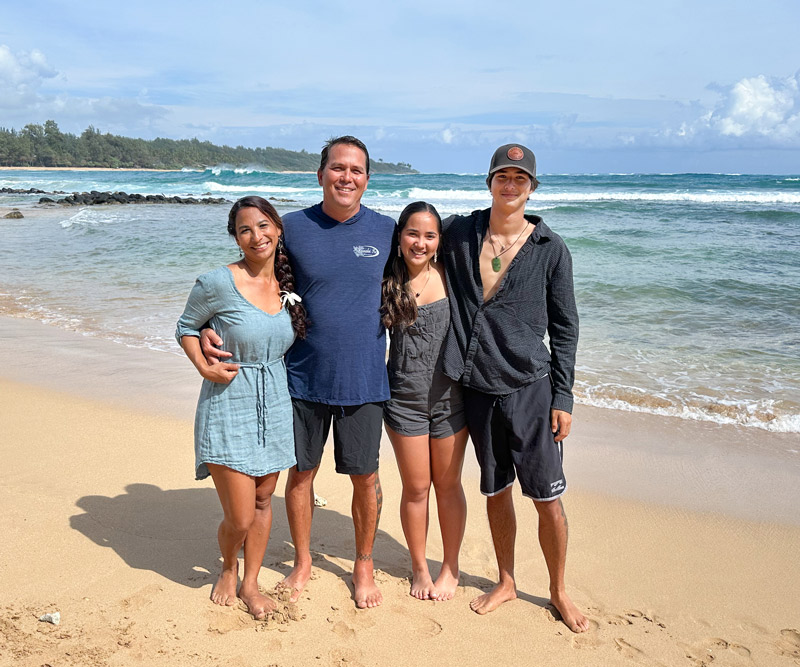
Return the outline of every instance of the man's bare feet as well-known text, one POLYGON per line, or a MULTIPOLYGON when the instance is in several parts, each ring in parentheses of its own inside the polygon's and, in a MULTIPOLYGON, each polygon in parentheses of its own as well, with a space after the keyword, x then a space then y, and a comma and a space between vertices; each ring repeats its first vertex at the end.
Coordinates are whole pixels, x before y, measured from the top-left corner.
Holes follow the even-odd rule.
POLYGON ((373 566, 372 559, 364 561, 357 560, 354 565, 352 580, 354 588, 354 599, 358 608, 371 608, 379 606, 383 600, 381 593, 374 581, 373 566))
POLYGON ((490 592, 473 599, 470 603, 470 608, 475 612, 482 615, 493 611, 503 603, 517 598, 514 582, 510 583, 498 583, 490 592))
POLYGON ((213 586, 210 598, 215 604, 225 606, 232 606, 237 604, 237 600, 236 591, 238 583, 238 559, 232 568, 224 568, 219 576, 217 581, 213 586))
POLYGON ((308 565, 297 564, 287 576, 275 586, 278 590, 291 589, 291 594, 289 600, 291 602, 297 602, 311 576, 311 564, 309 560, 308 565))
POLYGON ((443 565, 439 575, 434 585, 438 594, 436 600, 443 601, 451 600, 455 594, 459 584, 459 574, 457 570, 454 574, 447 565, 443 565))
POLYGON ((276 602, 267 596, 263 595, 258 589, 258 585, 248 585, 242 584, 238 596, 247 607, 248 612, 257 620, 263 620, 268 614, 277 608, 276 602))
POLYGON ((411 582, 410 595, 420 600, 438 599, 438 592, 427 569, 422 571, 413 573, 411 582))
POLYGON ((586 632, 590 627, 588 618, 578 609, 565 592, 555 593, 551 592, 550 602, 559 612, 565 625, 572 631, 576 633, 586 632))

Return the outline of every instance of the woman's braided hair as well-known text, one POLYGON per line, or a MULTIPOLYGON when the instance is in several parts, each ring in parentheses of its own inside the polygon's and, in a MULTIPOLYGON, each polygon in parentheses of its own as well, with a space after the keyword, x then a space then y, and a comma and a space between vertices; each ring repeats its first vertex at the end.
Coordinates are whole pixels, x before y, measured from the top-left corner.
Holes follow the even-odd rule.
MULTIPOLYGON (((274 258, 274 271, 281 292, 295 292, 295 283, 290 259, 283 240, 283 223, 275 208, 264 198, 257 196, 246 196, 236 201, 229 212, 227 229, 230 236, 236 237, 236 216, 241 209, 251 207, 256 208, 271 220, 280 231, 280 235, 274 258)), ((305 307, 301 303, 291 304, 288 300, 285 306, 290 315, 293 328, 298 338, 305 340, 309 323, 305 307)))

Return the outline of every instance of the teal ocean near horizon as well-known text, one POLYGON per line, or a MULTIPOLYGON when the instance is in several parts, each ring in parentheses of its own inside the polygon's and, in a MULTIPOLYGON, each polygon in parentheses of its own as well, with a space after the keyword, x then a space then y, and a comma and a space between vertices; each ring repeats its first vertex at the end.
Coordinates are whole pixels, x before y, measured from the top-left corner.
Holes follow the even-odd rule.
MULTIPOLYGON (((751 426, 774 431, 800 433, 800 176, 677 174, 545 174, 528 207, 565 239, 572 253, 581 329, 575 391, 578 403, 751 426)), ((227 205, 134 205, 79 207, 36 207, 40 195, 0 194, 0 208, 19 207, 26 218, 0 221, 0 314, 29 317, 124 344, 181 353, 173 338, 174 325, 196 276, 239 256, 225 229, 227 205)), ((123 191, 129 193, 226 197, 231 200, 250 193, 275 198, 280 213, 317 203, 322 195, 314 174, 290 174, 220 167, 201 171, 161 172, 85 171, 0 171, 0 188, 76 191, 123 191)), ((371 178, 363 204, 396 218, 406 204, 421 199, 432 202, 443 216, 489 206, 484 174, 375 175, 371 178)))

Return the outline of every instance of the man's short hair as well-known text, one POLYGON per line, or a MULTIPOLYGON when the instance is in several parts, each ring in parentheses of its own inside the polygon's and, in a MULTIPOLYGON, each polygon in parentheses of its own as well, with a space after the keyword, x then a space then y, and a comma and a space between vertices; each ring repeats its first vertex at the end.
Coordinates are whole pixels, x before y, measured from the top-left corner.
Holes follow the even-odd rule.
POLYGON ((322 149, 319 170, 323 170, 328 162, 330 150, 333 146, 341 144, 354 146, 362 150, 365 155, 366 161, 366 173, 369 174, 370 168, 370 160, 368 151, 366 146, 362 141, 351 135, 346 135, 339 137, 333 137, 327 140, 322 149))

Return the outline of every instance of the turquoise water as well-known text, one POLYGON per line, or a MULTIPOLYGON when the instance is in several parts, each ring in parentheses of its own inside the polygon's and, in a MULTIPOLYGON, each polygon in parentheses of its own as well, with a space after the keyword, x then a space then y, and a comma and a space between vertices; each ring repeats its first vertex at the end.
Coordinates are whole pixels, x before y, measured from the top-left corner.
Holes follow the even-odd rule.
MULTIPOLYGON (((545 175, 530 204, 567 242, 573 254, 581 329, 576 386, 578 402, 800 433, 800 177, 690 174, 545 175)), ((0 207, 19 206, 28 218, 0 222, 0 313, 31 317, 126 344, 179 352, 172 338, 175 323, 196 274, 237 258, 235 247, 225 232, 226 206, 137 205, 77 208, 34 208, 40 195, 0 195, 0 207)), ((214 168, 203 171, 165 172, 0 171, 0 187, 71 191, 118 190, 147 194, 212 195, 234 199, 247 193, 292 200, 276 204, 281 212, 316 203, 322 196, 314 174, 278 174, 249 169, 214 168)), ((406 204, 419 198, 433 202, 442 214, 463 213, 490 205, 483 174, 373 175, 363 202, 396 218, 406 204)))

